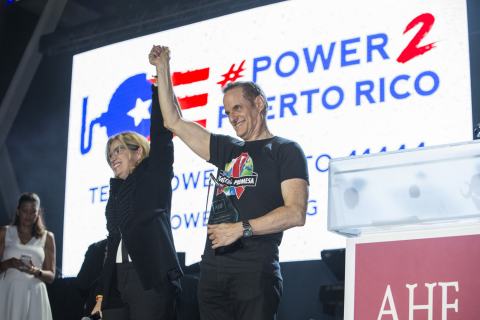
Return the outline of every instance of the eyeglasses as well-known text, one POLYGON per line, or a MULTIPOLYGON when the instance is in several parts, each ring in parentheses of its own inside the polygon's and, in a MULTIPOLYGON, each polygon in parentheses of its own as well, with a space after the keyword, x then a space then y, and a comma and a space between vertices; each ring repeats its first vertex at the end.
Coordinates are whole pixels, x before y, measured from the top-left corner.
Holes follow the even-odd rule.
POLYGON ((118 157, 119 155, 123 153, 124 149, 128 148, 128 149, 132 150, 136 150, 140 147, 139 146, 129 145, 125 146, 123 145, 119 145, 109 154, 108 155, 108 159, 110 160, 114 157, 118 157))

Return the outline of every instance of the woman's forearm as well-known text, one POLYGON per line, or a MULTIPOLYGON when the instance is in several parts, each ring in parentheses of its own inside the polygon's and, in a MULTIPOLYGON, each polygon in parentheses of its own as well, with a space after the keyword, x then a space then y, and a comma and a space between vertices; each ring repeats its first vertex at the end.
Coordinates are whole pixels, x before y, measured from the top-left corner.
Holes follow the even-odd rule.
POLYGON ((36 268, 35 272, 34 273, 35 278, 37 278, 42 281, 49 284, 53 283, 55 276, 54 272, 53 272, 49 270, 41 270, 40 268, 36 268))

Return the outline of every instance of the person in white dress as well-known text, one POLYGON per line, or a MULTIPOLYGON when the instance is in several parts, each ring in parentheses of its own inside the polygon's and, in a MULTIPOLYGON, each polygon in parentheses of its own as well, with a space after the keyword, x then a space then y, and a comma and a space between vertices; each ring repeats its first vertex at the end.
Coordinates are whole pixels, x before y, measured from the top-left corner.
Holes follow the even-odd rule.
POLYGON ((55 276, 55 247, 53 234, 45 229, 40 207, 40 198, 34 193, 24 193, 19 199, 14 220, 10 226, 4 226, 0 228, 0 254, 1 258, 0 269, 0 319, 19 320, 52 320, 52 315, 45 283, 53 283, 55 276), (26 255, 28 257, 21 260, 22 255, 26 255))

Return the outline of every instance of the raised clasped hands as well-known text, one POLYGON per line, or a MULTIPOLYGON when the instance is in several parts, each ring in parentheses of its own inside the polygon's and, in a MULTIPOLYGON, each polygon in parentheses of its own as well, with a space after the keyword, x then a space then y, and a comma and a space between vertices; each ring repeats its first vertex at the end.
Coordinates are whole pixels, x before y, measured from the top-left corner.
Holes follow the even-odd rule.
POLYGON ((164 65, 168 64, 168 63, 170 59, 170 50, 168 47, 164 46, 156 46, 154 45, 149 54, 149 60, 150 64, 158 67, 164 65))
POLYGON ((207 224, 207 228, 208 228, 207 232, 209 235, 209 239, 212 240, 212 244, 213 244, 212 248, 215 249, 219 247, 226 246, 231 244, 243 236, 243 230, 241 221, 236 223, 224 223, 212 225, 207 224))

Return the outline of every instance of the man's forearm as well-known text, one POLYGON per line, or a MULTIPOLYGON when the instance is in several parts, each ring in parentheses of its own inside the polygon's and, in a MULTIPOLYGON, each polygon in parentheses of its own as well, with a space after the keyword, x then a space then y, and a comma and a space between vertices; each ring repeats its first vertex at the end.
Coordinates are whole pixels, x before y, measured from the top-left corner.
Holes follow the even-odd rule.
POLYGON ((282 190, 282 194, 284 201, 284 206, 279 207, 263 216, 255 219, 249 220, 254 235, 269 234, 279 232, 298 226, 302 226, 305 224, 308 201, 308 182, 305 180, 296 178, 288 180, 282 182, 281 186, 282 190))
MULTIPOLYGON (((305 223, 306 211, 306 207, 300 206, 282 206, 261 217, 249 220, 254 235, 263 235, 281 232, 296 226, 303 226, 305 223)), ((209 225, 209 230, 207 231, 209 235, 209 239, 213 241, 213 249, 231 244, 232 243, 243 236, 243 229, 242 222, 238 222, 236 223, 224 223, 217 225, 209 225)))
POLYGON ((54 272, 53 272, 49 270, 40 270, 39 268, 39 271, 41 271, 41 276, 40 276, 39 272, 36 272, 35 276, 44 282, 50 284, 54 282, 55 276, 54 272))
POLYGON ((166 64, 156 65, 157 73, 157 86, 160 107, 163 116, 164 122, 165 127, 173 132, 174 132, 173 128, 177 122, 181 120, 181 111, 179 110, 177 105, 174 101, 175 97, 173 92, 173 88, 170 73, 170 68, 168 63, 164 63, 166 64))
MULTIPOLYGON (((253 235, 263 235, 281 232, 296 226, 302 226, 305 224, 308 201, 308 181, 298 178, 294 178, 282 182, 281 186, 284 205, 275 209, 263 216, 254 219, 250 219, 249 222, 252 228, 253 235)), ((209 239, 214 241, 214 249, 218 247, 227 245, 234 242, 239 238, 243 236, 243 231, 242 222, 236 223, 225 223, 208 227, 209 239)))
POLYGON ((261 217, 249 220, 254 235, 262 235, 275 233, 284 231, 291 228, 304 225, 306 217, 306 209, 298 206, 283 206, 276 209, 261 217))

